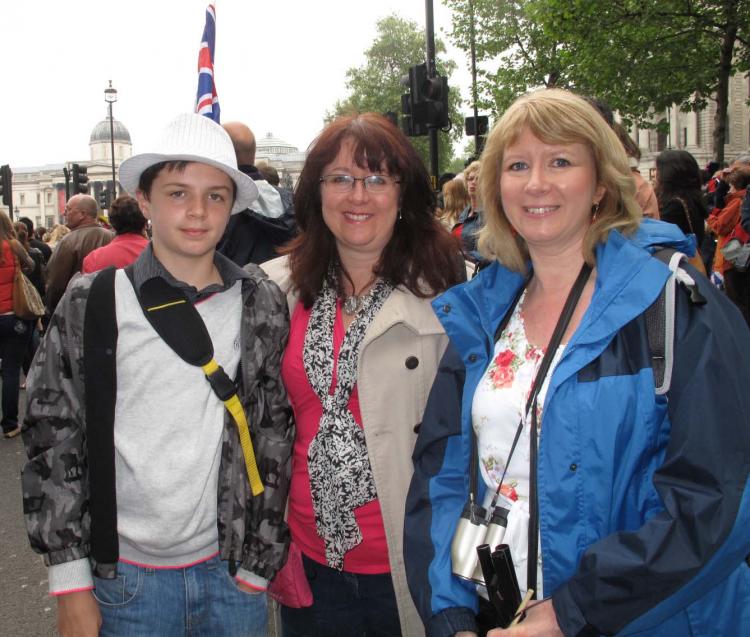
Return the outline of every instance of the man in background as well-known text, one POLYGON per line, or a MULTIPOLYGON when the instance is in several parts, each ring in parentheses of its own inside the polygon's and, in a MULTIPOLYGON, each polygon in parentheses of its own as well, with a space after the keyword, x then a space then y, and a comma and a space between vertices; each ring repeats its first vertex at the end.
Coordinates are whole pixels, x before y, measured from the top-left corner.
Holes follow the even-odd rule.
POLYGON ((113 237, 112 233, 100 227, 97 221, 98 207, 94 198, 84 194, 76 194, 68 200, 64 211, 66 225, 71 231, 58 244, 47 265, 47 278, 46 299, 49 315, 53 313, 69 282, 75 274, 81 271, 83 260, 93 250, 109 243, 113 237))
POLYGON ((243 266, 249 263, 259 264, 278 256, 277 249, 293 238, 296 233, 293 210, 288 202, 286 206, 278 189, 269 183, 255 165, 256 141, 251 129, 240 122, 231 122, 222 125, 230 137, 235 150, 239 170, 253 179, 259 192, 258 200, 252 206, 232 216, 223 237, 216 249, 238 265, 243 266))

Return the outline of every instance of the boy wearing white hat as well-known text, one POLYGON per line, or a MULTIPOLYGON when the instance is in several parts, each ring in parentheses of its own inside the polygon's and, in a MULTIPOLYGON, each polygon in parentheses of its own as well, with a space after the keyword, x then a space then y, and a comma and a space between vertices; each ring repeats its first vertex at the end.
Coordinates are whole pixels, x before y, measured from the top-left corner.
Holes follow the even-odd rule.
POLYGON ((189 114, 172 121, 154 152, 132 156, 120 166, 120 182, 137 198, 153 229, 152 241, 130 270, 86 275, 73 282, 58 306, 27 383, 29 402, 23 434, 29 458, 23 473, 24 508, 31 545, 49 564, 50 593, 58 597, 58 627, 62 635, 266 635, 266 586, 285 560, 289 534, 283 519, 288 487, 293 426, 280 372, 281 355, 289 327, 284 295, 253 265, 243 270, 214 251, 231 215, 248 207, 258 195, 252 180, 237 170, 234 148, 225 130, 204 116, 189 114), (237 386, 218 383, 213 372, 191 363, 168 341, 186 339, 180 323, 170 323, 169 333, 157 327, 148 313, 184 303, 196 309, 208 333, 215 360, 237 386), (155 286, 181 300, 150 307, 143 301, 155 286), (245 415, 250 436, 242 436, 245 415))

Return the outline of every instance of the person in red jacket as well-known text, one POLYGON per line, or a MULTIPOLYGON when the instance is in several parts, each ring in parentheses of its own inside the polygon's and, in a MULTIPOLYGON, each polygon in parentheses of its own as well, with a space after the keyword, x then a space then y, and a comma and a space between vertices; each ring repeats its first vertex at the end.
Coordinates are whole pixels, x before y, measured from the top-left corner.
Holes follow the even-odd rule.
POLYGON ((0 358, 2 362, 2 418, 1 423, 4 436, 9 439, 21 433, 18 421, 18 405, 20 381, 20 373, 23 357, 32 334, 32 322, 21 319, 13 313, 14 276, 17 268, 23 266, 30 272, 34 266, 34 262, 17 239, 9 217, 6 213, 0 211, 0 358))
POLYGON ((737 166, 732 169, 725 178, 730 188, 723 208, 715 208, 707 220, 707 226, 717 237, 717 248, 714 260, 713 269, 723 275, 725 290, 728 297, 738 306, 746 321, 750 326, 750 272, 737 270, 729 260, 724 259, 721 250, 728 241, 732 233, 740 222, 742 202, 745 196, 747 188, 750 183, 750 166, 737 166))
POLYGON ((84 274, 101 270, 109 266, 123 268, 134 262, 149 243, 145 233, 147 224, 147 220, 142 213, 136 199, 128 195, 122 195, 113 202, 109 217, 109 221, 116 234, 110 243, 94 250, 85 257, 82 264, 82 270, 84 274))

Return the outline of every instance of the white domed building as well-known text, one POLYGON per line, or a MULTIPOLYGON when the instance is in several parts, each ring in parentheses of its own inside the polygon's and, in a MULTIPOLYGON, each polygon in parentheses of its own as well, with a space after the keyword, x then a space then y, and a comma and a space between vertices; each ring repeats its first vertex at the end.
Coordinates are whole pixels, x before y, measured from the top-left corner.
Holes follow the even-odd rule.
MULTIPOLYGON (((111 189, 112 175, 112 142, 110 138, 111 129, 114 134, 115 175, 121 162, 132 155, 132 145, 129 130, 115 118, 110 130, 110 119, 108 115, 92 129, 89 141, 89 160, 71 160, 61 164, 48 164, 40 166, 19 168, 12 166, 13 174, 13 218, 26 217, 31 218, 35 225, 50 228, 61 222, 66 200, 64 168, 71 172, 71 167, 74 163, 87 167, 87 175, 89 179, 89 194, 98 199, 101 192, 106 189, 111 189)), ((73 187, 71 183, 69 194, 73 195, 73 187)), ((117 194, 121 194, 119 184, 117 194)))
POLYGON ((276 137, 270 131, 263 138, 256 140, 256 164, 263 161, 272 166, 278 171, 280 179, 280 185, 289 188, 293 188, 299 178, 306 156, 306 152, 300 152, 297 147, 276 137))

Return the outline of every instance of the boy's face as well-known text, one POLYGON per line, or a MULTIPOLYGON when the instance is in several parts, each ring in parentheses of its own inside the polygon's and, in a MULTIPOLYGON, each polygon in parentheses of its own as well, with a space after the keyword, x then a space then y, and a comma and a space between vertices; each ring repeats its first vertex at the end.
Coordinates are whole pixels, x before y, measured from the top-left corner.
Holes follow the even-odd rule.
POLYGON ((153 244, 156 256, 167 268, 171 260, 213 258, 213 253, 226 228, 233 203, 234 186, 230 177, 222 171, 207 164, 190 161, 183 171, 165 168, 154 178, 148 197, 141 190, 137 191, 137 198, 144 216, 152 222, 153 244))

